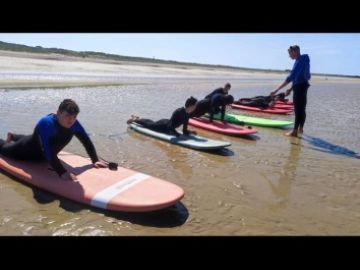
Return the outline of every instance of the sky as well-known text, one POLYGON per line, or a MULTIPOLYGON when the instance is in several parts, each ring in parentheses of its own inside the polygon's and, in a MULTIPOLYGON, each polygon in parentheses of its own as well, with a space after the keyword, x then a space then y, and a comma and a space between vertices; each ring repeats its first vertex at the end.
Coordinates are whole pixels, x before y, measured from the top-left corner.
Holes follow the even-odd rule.
POLYGON ((18 33, 0 33, 0 41, 21 44, 31 46, 40 46, 50 48, 59 48, 80 51, 92 51, 129 56, 144 57, 206 64, 225 65, 240 67, 283 70, 292 68, 294 61, 289 58, 287 50, 290 45, 299 45, 303 54, 308 54, 310 58, 311 72, 344 75, 360 75, 360 33, 298 33, 294 34, 276 33, 166 33, 30 33, 23 34, 18 33))

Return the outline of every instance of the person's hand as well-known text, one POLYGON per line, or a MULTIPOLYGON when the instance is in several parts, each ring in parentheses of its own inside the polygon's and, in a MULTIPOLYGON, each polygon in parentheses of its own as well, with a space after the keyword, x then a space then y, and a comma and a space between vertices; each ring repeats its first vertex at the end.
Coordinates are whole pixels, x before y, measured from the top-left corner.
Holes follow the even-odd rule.
POLYGON ((61 175, 61 178, 64 180, 70 181, 74 181, 77 180, 77 176, 74 174, 69 172, 65 172, 65 173, 61 175))
POLYGON ((291 95, 290 94, 292 90, 291 88, 287 90, 286 89, 285 96, 291 95))
POLYGON ((273 96, 277 93, 278 90, 275 90, 271 92, 270 95, 273 96))
POLYGON ((98 161, 93 164, 95 168, 107 168, 108 166, 105 162, 101 161, 98 161))

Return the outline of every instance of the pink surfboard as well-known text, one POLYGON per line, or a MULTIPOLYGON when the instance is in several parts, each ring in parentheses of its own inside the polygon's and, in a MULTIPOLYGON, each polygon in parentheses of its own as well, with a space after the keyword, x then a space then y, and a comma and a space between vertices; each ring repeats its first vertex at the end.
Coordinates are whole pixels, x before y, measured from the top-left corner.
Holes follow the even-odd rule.
POLYGON ((284 101, 277 100, 276 103, 281 104, 294 105, 292 101, 289 101, 289 99, 287 99, 284 101))
POLYGON ((35 162, 14 160, 6 157, 0 156, 0 168, 12 175, 22 180, 35 186, 68 199, 99 208, 127 212, 144 212, 162 209, 173 205, 183 198, 184 194, 184 190, 180 187, 174 184, 149 175, 121 167, 114 171, 104 168, 94 168, 90 159, 69 153, 65 152, 60 152, 58 156, 66 168, 77 174, 77 181, 63 180, 53 171, 49 170, 49 165, 45 162, 35 162))
POLYGON ((290 105, 278 103, 275 102, 275 103, 271 108, 283 109, 288 110, 293 110, 294 108, 294 106, 292 105, 290 105))
POLYGON ((251 111, 260 112, 276 114, 288 114, 292 112, 291 110, 287 110, 274 108, 273 109, 267 108, 269 109, 263 109, 255 107, 241 105, 233 104, 230 106, 235 109, 241 109, 251 111))
POLYGON ((190 118, 189 121, 189 125, 195 126, 196 127, 205 129, 211 131, 228 135, 248 135, 252 134, 257 133, 257 130, 252 128, 242 127, 237 125, 233 125, 228 123, 224 123, 220 121, 216 121, 214 120, 211 124, 209 119, 197 118, 190 118))

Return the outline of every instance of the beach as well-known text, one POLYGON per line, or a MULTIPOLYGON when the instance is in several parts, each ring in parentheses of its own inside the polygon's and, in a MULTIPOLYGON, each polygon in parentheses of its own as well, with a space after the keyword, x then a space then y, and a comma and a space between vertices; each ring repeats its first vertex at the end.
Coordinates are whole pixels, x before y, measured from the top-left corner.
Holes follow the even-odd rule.
MULTIPOLYGON (((184 105, 186 98, 193 96, 199 99, 227 82, 232 84, 230 92, 235 98, 267 95, 286 78, 287 73, 237 70, 229 68, 214 68, 179 65, 156 64, 87 59, 58 55, 46 55, 0 51, 0 137, 4 139, 8 131, 31 135, 36 122, 43 116, 56 111, 59 104, 64 98, 73 98, 80 106, 79 120, 87 130, 100 156, 116 162, 121 166, 161 178, 180 186, 185 190, 185 196, 177 206, 160 212, 144 214, 117 213, 87 207, 28 186, 4 174, 0 174, 0 235, 111 235, 115 236, 162 235, 219 235, 223 236, 288 235, 359 235, 360 209, 360 173, 360 128, 358 112, 360 96, 360 79, 313 75, 308 95, 307 116, 303 137, 299 138, 290 138, 283 135, 288 129, 257 127, 258 133, 252 137, 232 137, 214 133, 191 127, 201 136, 231 142, 229 149, 223 153, 202 152, 173 145, 137 133, 127 128, 126 120, 133 114, 153 119, 169 118, 175 109, 184 105)), ((229 113, 250 115, 267 118, 294 121, 294 115, 273 115, 229 109, 229 113)), ((86 156, 85 148, 74 138, 64 150, 86 156)))

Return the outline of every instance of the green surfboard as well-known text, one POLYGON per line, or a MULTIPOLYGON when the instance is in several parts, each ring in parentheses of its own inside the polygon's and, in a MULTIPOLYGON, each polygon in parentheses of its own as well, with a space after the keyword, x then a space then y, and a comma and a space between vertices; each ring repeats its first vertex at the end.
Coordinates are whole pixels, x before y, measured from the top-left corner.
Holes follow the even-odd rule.
MULTIPOLYGON (((292 124, 294 123, 290 121, 276 120, 263 118, 246 116, 242 115, 232 114, 225 114, 224 120, 230 123, 239 124, 243 123, 247 125, 250 125, 268 127, 281 128, 292 124)), ((219 120, 221 119, 221 115, 220 113, 218 114, 214 114, 214 119, 219 120)), ((205 113, 204 117, 209 117, 210 115, 205 113)))

